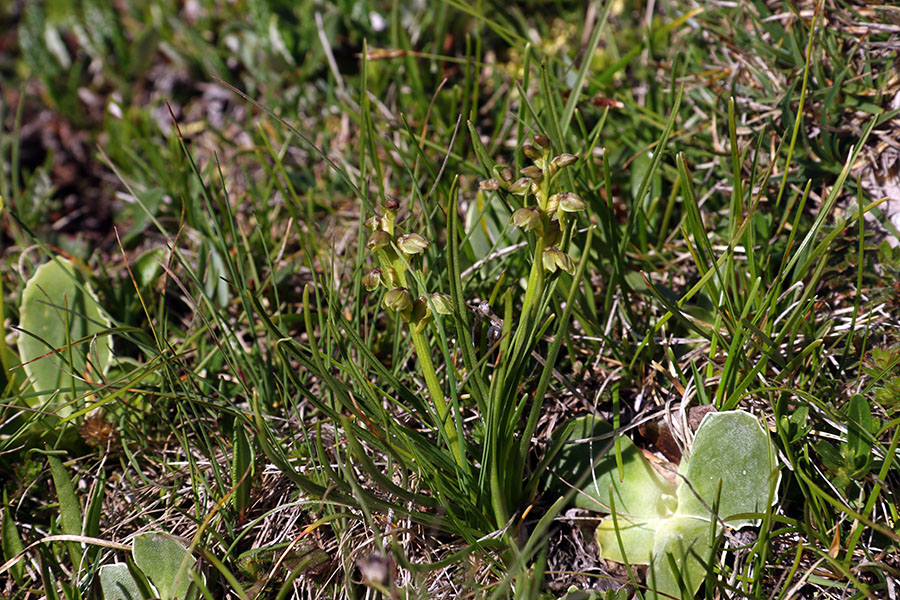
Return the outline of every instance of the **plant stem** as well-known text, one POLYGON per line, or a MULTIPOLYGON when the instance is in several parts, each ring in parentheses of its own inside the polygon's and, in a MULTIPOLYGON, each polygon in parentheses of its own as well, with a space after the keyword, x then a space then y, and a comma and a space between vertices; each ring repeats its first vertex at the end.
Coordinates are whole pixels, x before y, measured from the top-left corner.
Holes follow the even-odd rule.
MULTIPOLYGON (((408 328, 414 345, 417 357, 427 388, 435 407, 440 424, 456 463, 465 471, 465 464, 461 441, 447 403, 431 357, 431 349, 425 334, 416 331, 415 327, 411 323, 408 328)), ((406 276, 407 263, 397 255, 391 262, 398 276, 398 282, 404 287, 408 289, 408 284, 406 276)))
POLYGON ((416 332, 411 326, 409 329, 417 355, 418 361, 425 379, 426 385, 434 403, 438 417, 451 450, 458 465, 463 468, 465 467, 461 444, 455 425, 455 420, 451 418, 450 412, 431 357, 431 349, 423 333, 416 332))

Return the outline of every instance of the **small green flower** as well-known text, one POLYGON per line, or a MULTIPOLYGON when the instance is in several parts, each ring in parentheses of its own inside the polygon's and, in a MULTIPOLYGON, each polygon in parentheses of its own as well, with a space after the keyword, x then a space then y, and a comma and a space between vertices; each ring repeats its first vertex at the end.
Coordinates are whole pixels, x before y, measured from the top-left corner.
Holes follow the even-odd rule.
POLYGON ((378 230, 382 229, 383 220, 380 215, 375 215, 368 218, 365 222, 365 226, 370 229, 374 230, 378 230))
POLYGON ((551 144, 549 139, 546 135, 540 134, 536 134, 533 138, 536 145, 542 149, 549 149, 551 144))
POLYGON ((550 247, 543 250, 543 264, 545 269, 550 272, 555 272, 558 268, 563 270, 570 274, 574 274, 575 268, 575 264, 573 259, 565 253, 555 247, 550 247))
POLYGON ((427 300, 423 294, 422 296, 420 296, 413 302, 410 320, 411 322, 415 323, 417 332, 421 332, 430 320, 431 316, 431 312, 427 300))
POLYGON ((538 230, 539 232, 542 230, 543 222, 542 216, 539 209, 533 206, 519 209, 514 212, 512 216, 512 224, 526 231, 538 230))
POLYGON ((551 167, 554 170, 568 166, 574 163, 578 160, 577 156, 569 153, 564 153, 556 157, 551 160, 551 167))
POLYGON ((545 206, 545 210, 548 215, 551 215, 557 212, 559 207, 560 194, 553 194, 548 198, 545 206))
POLYGON ((435 293, 430 294, 430 298, 436 313, 444 315, 449 315, 453 313, 452 299, 449 295, 442 293, 435 292, 435 293))
POLYGON ((583 210, 588 207, 585 202, 575 193, 562 193, 553 195, 558 198, 559 209, 566 212, 578 212, 583 210))
POLYGON ((382 269, 378 267, 371 269, 371 270, 363 276, 362 283, 367 291, 371 292, 377 289, 382 281, 382 269))
POLYGON ((541 168, 535 165, 531 165, 520 170, 520 174, 524 176, 529 178, 534 181, 539 182, 543 179, 543 172, 541 168))
POLYGON ((479 189, 487 191, 495 191, 500 188, 500 184, 498 180, 494 178, 490 179, 479 181, 479 189))
POLYGON ((401 313, 405 311, 411 311, 413 304, 411 296, 408 290, 404 288, 394 288, 385 293, 383 300, 383 306, 388 309, 401 313))
POLYGON ((411 233, 400 236, 397 242, 398 247, 405 253, 410 255, 417 254, 422 252, 431 245, 431 242, 419 234, 414 233, 411 233))
POLYGON ((527 177, 521 177, 509 185, 508 190, 511 193, 517 195, 523 195, 530 189, 532 181, 527 177))
POLYGON ((386 232, 380 229, 373 232, 366 243, 367 248, 374 252, 375 252, 389 245, 391 241, 391 236, 386 232))
POLYGON ((536 160, 542 158, 542 153, 536 148, 532 145, 527 143, 523 145, 522 149, 525 156, 532 160, 536 160))
POLYGON ((381 284, 387 288, 391 288, 398 287, 399 283, 397 275, 395 269, 389 266, 385 266, 381 268, 381 284))

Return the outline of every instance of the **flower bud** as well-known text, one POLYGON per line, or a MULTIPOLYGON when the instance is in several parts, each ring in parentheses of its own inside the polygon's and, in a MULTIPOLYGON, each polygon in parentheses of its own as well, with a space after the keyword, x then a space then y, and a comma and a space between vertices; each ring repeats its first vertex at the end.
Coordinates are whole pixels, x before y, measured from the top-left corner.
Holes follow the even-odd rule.
POLYGON ((509 185, 508 190, 510 193, 518 195, 524 195, 530 188, 531 183, 531 179, 525 177, 521 177, 514 182, 509 185))
POLYGON ((499 189, 500 185, 497 179, 491 178, 492 179, 483 180, 479 182, 479 189, 487 191, 495 191, 499 189))
POLYGON ((545 269, 550 272, 555 272, 558 268, 563 270, 570 274, 574 274, 575 268, 575 264, 572 258, 554 246, 543 250, 542 262, 545 269))
POLYGON ((381 268, 376 267, 365 274, 362 278, 362 282, 367 291, 374 291, 381 284, 383 272, 381 268))
POLYGON ((433 306, 436 313, 444 315, 449 315, 453 313, 452 299, 449 295, 436 292, 429 295, 433 306))
POLYGON ((514 212, 512 216, 512 222, 516 227, 520 227, 525 231, 531 231, 537 229, 539 232, 542 228, 543 222, 541 213, 539 209, 535 207, 525 207, 514 212))
POLYGON ((531 144, 525 143, 522 148, 524 155, 530 159, 534 160, 542 158, 541 152, 531 144))
POLYGON ((399 201, 389 195, 384 201, 383 206, 386 211, 391 211, 396 212, 399 208, 399 201))
POLYGON ((388 309, 392 310, 399 313, 413 309, 412 308, 413 303, 409 292, 404 288, 394 288, 385 293, 383 300, 383 306, 388 309))
POLYGON ((536 145, 540 148, 545 150, 550 148, 550 142, 549 138, 545 135, 541 134, 536 134, 533 138, 536 145))
POLYGON ((566 212, 578 212, 584 210, 587 206, 585 202, 575 193, 560 193, 553 196, 558 197, 559 209, 566 212))
POLYGON ((501 179, 508 183, 512 182, 514 177, 514 171, 509 167, 504 167, 500 172, 501 179))
POLYGON ((523 176, 531 178, 533 181, 540 182, 543 178, 543 173, 542 169, 537 166, 533 165, 524 168, 519 171, 523 176))
POLYGON ((397 243, 398 247, 406 254, 417 254, 422 252, 431 245, 431 242, 419 234, 413 233, 409 233, 398 238, 397 243))
POLYGON ((375 252, 389 245, 391 241, 391 236, 386 232, 382 230, 376 230, 371 235, 366 243, 367 248, 374 252, 375 252))

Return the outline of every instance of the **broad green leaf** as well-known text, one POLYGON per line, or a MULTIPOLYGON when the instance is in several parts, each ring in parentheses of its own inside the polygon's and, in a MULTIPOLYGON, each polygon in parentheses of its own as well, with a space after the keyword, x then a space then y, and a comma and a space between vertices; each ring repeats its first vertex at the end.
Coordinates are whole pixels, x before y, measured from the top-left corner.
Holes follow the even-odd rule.
POLYGON ((131 573, 126 563, 116 563, 109 565, 105 565, 99 568, 99 577, 102 595, 103 600, 142 600, 143 598, 138 585, 131 573))
POLYGON ((670 597, 683 598, 682 589, 687 590, 687 597, 693 598, 706 576, 706 566, 711 559, 710 532, 710 522, 704 519, 682 516, 677 516, 663 520, 657 534, 653 551, 653 556, 648 572, 647 583, 650 590, 645 597, 651 600, 670 597), (672 571, 672 561, 676 570, 672 571))
POLYGON ((622 437, 619 442, 623 465, 622 478, 616 463, 616 452, 613 447, 597 462, 591 475, 582 487, 581 493, 575 497, 575 505, 581 508, 610 513, 610 488, 612 488, 617 515, 626 515, 640 519, 652 519, 670 516, 676 508, 676 486, 661 477, 643 456, 638 448, 628 438, 622 437))
POLYGON ((634 564, 646 565, 650 563, 652 559, 658 531, 669 518, 659 519, 638 519, 632 520, 622 516, 618 516, 614 521, 611 517, 602 520, 596 530, 595 537, 600 555, 606 559, 621 563, 625 563, 634 564))
MULTIPOLYGON (((780 478, 774 450, 768 433, 754 416, 741 410, 707 414, 699 426, 689 453, 683 457, 676 486, 662 479, 633 444, 625 438, 619 442, 626 476, 620 481, 613 451, 607 452, 596 465, 594 480, 588 483, 575 505, 609 513, 609 493, 613 493, 617 519, 605 518, 597 528, 596 539, 602 557, 614 561, 648 565, 648 599, 693 597, 705 577, 712 554, 711 540, 722 530, 721 522, 713 519, 710 512, 714 507, 722 517, 746 513, 761 513, 767 511, 771 490, 776 489, 780 478), (590 496, 590 502, 584 502, 585 494, 590 496), (673 499, 678 503, 673 514, 673 499)), ((728 519, 728 525, 736 527, 758 523, 758 518, 728 519)))
MULTIPOLYGON (((709 520, 713 506, 717 502, 717 514, 723 518, 742 513, 764 513, 769 505, 771 491, 780 479, 774 450, 768 433, 754 416, 744 411, 709 412, 704 418, 697 431, 687 459, 683 459, 680 470, 689 485, 681 484, 678 490, 678 515, 694 516, 709 520)), ((759 519, 729 519, 728 524, 733 527, 759 524, 759 519)))
POLYGON ((547 480, 546 489, 562 494, 572 485, 577 484, 581 475, 591 466, 593 456, 605 447, 609 440, 604 437, 612 431, 611 425, 605 421, 591 416, 584 416, 569 420, 565 425, 556 429, 552 435, 554 445, 559 445, 559 450, 549 463, 551 475, 547 480))
POLYGON ((133 555, 136 564, 156 588, 161 600, 175 599, 180 600, 186 598, 191 582, 191 577, 188 571, 193 566, 194 560, 184 545, 172 536, 160 533, 145 533, 134 538, 133 555), (183 570, 182 565, 186 560, 186 565, 183 570))
POLYGON ((31 378, 35 390, 42 395, 29 399, 32 406, 46 402, 51 394, 60 393, 59 400, 54 407, 58 416, 63 417, 70 415, 73 408, 63 403, 72 398, 72 386, 83 389, 86 381, 98 381, 101 374, 106 372, 112 356, 112 341, 108 335, 101 335, 102 331, 110 328, 110 323, 84 276, 68 259, 57 258, 40 266, 23 290, 20 313, 20 327, 22 331, 18 339, 18 349, 26 374, 31 378))

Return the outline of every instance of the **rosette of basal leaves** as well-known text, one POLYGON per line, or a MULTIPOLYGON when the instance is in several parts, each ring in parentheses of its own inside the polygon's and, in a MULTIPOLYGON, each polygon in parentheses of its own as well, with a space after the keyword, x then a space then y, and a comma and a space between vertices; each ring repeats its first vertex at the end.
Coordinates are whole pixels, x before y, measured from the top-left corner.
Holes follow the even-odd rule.
MULTIPOLYGON (((620 563, 648 565, 646 597, 651 599, 688 596, 692 598, 715 564, 714 543, 725 527, 738 528, 757 525, 772 504, 780 479, 775 450, 767 431, 753 415, 743 411, 708 412, 696 431, 693 442, 677 469, 667 477, 658 472, 631 441, 623 437, 618 440, 618 452, 612 448, 594 461, 591 474, 574 499, 575 506, 608 514, 595 530, 600 557, 620 563)), ((591 467, 591 456, 584 453, 584 446, 572 446, 558 454, 556 472, 564 479, 575 479, 591 467)), ((568 425, 569 440, 610 433, 607 424, 587 424, 582 418, 568 425)))

